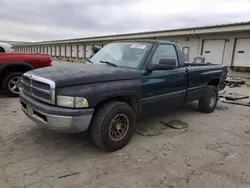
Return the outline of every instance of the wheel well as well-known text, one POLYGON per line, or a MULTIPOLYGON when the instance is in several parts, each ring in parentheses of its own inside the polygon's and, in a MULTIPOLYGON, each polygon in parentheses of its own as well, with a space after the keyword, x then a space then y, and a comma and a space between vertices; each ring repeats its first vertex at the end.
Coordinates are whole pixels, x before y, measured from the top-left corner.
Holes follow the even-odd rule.
POLYGON ((118 97, 113 97, 102 101, 100 102, 96 105, 96 109, 98 109, 106 103, 110 102, 111 101, 118 101, 123 102, 127 104, 133 109, 136 114, 140 113, 139 112, 139 103, 137 97, 133 96, 116 96, 118 97))
POLYGON ((3 47, 0 47, 0 53, 4 53, 5 51, 3 47))
POLYGON ((2 83, 7 74, 11 72, 20 72, 24 73, 30 70, 31 70, 31 68, 27 66, 23 65, 11 65, 13 66, 9 66, 5 68, 4 69, 0 74, 0 86, 2 86, 2 83))
POLYGON ((208 84, 209 85, 211 85, 217 87, 219 84, 219 79, 213 79, 209 81, 208 84))

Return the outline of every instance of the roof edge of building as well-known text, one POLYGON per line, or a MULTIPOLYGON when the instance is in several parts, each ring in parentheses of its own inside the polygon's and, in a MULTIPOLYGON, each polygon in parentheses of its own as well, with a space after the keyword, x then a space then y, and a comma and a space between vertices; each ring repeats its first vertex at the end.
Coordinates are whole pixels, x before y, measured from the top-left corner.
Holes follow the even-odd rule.
POLYGON ((42 45, 46 45, 62 43, 64 44, 86 42, 93 42, 102 41, 117 40, 136 39, 141 38, 141 39, 149 37, 155 37, 155 35, 159 35, 156 37, 167 36, 175 36, 196 34, 197 35, 207 33, 215 33, 233 31, 239 31, 250 30, 250 21, 246 22, 233 23, 216 25, 204 26, 195 27, 183 28, 176 29, 162 30, 154 31, 138 32, 134 33, 118 34, 114 35, 98 36, 82 38, 65 39, 61 40, 53 40, 49 41, 35 42, 23 44, 16 44, 13 46, 20 46, 24 45, 27 46, 42 45))

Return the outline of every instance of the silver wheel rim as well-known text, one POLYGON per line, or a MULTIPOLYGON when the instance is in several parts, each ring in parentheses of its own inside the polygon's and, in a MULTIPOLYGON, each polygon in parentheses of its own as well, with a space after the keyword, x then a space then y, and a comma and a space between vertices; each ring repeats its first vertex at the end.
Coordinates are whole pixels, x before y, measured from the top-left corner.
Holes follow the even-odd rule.
POLYGON ((128 117, 124 114, 118 114, 112 119, 110 124, 109 127, 109 135, 112 140, 117 141, 122 140, 126 135, 128 131, 129 127, 129 121, 128 117))
POLYGON ((209 105, 211 108, 215 105, 216 101, 217 97, 216 99, 216 94, 214 93, 212 93, 209 101, 209 105))
POLYGON ((16 76, 14 77, 9 80, 8 87, 10 91, 16 94, 18 94, 20 91, 20 76, 16 76))

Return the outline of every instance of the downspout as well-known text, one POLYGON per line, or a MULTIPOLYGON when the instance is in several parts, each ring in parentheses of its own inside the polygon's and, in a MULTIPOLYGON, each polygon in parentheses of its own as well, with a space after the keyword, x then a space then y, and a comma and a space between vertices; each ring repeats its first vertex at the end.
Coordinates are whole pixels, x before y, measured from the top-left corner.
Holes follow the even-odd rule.
POLYGON ((195 34, 195 29, 192 29, 192 36, 193 36, 197 39, 199 39, 197 41, 198 45, 197 43, 198 48, 197 55, 199 55, 201 51, 200 46, 200 37, 195 34))

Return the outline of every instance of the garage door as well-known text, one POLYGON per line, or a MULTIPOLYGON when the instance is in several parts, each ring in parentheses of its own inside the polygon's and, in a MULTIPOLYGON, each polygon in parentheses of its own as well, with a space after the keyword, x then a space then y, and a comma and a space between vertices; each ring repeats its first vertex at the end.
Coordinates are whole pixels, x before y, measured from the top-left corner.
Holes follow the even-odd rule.
POLYGON ((43 53, 46 54, 47 54, 47 49, 45 45, 43 48, 43 53))
POLYGON ((72 45, 72 57, 75 57, 76 59, 77 55, 77 45, 72 45))
POLYGON ((233 65, 236 66, 246 67, 250 67, 250 38, 246 38, 244 39, 238 39, 236 40, 236 44, 235 48, 234 55, 233 65))
POLYGON ((68 45, 66 47, 66 57, 71 57, 71 47, 72 46, 68 45))
POLYGON ((52 46, 52 56, 55 56, 55 46, 52 46))
POLYGON ((65 57, 65 46, 61 46, 61 57, 65 57))
POLYGON ((92 54, 92 45, 86 45, 86 56, 87 58, 91 56, 92 54))
POLYGON ((205 58, 205 61, 214 64, 221 64, 223 63, 223 59, 225 46, 225 40, 223 39, 221 40, 204 40, 202 54, 205 58))
POLYGON ((51 57, 52 54, 51 53, 51 46, 49 46, 48 49, 48 53, 51 57))
POLYGON ((56 46, 56 56, 59 57, 60 55, 60 46, 56 46))
POLYGON ((79 45, 78 51, 79 57, 80 58, 84 58, 84 45, 79 45))
POLYGON ((44 54, 48 54, 48 47, 46 45, 44 48, 44 54))

